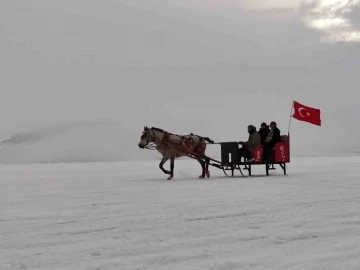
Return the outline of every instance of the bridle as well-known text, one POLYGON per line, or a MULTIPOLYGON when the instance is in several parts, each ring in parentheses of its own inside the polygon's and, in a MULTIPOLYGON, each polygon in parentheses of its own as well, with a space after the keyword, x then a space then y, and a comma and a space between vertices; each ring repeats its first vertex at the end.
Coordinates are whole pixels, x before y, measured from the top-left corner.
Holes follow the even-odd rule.
POLYGON ((144 147, 144 148, 152 150, 156 150, 156 146, 157 147, 155 142, 157 138, 155 132, 153 130, 149 129, 142 131, 143 135, 147 135, 146 144, 144 147), (150 141, 152 140, 153 142, 150 141))
POLYGON ((163 138, 161 139, 157 136, 156 132, 151 128, 146 128, 142 133, 144 134, 142 135, 147 135, 147 139, 145 148, 147 149, 154 150, 158 150, 164 147, 170 147, 172 146, 168 144, 170 143, 168 140, 169 133, 165 131, 161 131, 162 135, 163 133, 163 138), (159 145, 156 143, 158 140, 159 145))

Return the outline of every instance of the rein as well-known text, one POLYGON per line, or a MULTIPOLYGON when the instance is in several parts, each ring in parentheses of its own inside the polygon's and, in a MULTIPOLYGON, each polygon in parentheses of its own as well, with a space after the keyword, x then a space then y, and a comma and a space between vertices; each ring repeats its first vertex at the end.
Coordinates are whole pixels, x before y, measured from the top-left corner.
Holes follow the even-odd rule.
POLYGON ((209 144, 213 144, 215 143, 208 138, 197 135, 194 135, 192 132, 187 139, 187 135, 183 135, 173 134, 161 129, 155 128, 151 128, 147 130, 142 134, 148 133, 147 144, 144 148, 151 150, 158 150, 163 147, 171 148, 175 148, 177 147, 173 144, 180 145, 191 145, 196 147, 199 146, 202 140, 206 140, 202 143, 209 144), (155 131, 157 131, 163 134, 163 138, 160 140, 157 135, 155 131), (181 140, 173 140, 169 138, 169 134, 177 137, 181 140), (194 138, 190 136, 196 136, 200 139, 198 143, 195 143, 194 138), (206 141, 208 140, 211 142, 207 143, 206 141), (159 144, 158 146, 156 142, 160 143, 159 144), (150 142, 150 141, 154 141, 155 142, 150 142))
POLYGON ((155 143, 151 143, 147 144, 144 148, 148 149, 149 150, 157 150, 157 147, 155 143))
MULTIPOLYGON (((173 134, 163 130, 155 129, 155 130, 163 133, 164 134, 163 138, 160 143, 163 144, 167 145, 169 147, 173 147, 169 144, 173 143, 180 144, 184 143, 187 145, 191 145, 198 146, 202 140, 206 140, 206 139, 202 137, 191 133, 188 138, 184 135, 173 134), (169 139, 169 135, 172 135, 178 137, 180 140, 180 142, 176 140, 171 140, 169 139), (199 138, 199 142, 197 143, 195 143, 194 138, 191 136, 196 136, 199 138)), ((156 135, 154 133, 153 138, 156 139, 156 135)), ((205 141, 205 144, 212 144, 213 142, 212 140, 211 143, 206 143, 205 141)), ((151 127, 150 131, 154 131, 153 127, 152 129, 151 127)), ((151 136, 150 132, 149 133, 151 136)))
MULTIPOLYGON (((157 146, 155 142, 151 142, 149 142, 151 137, 151 139, 155 140, 153 141, 156 141, 157 138, 155 133, 153 134, 152 135, 150 131, 154 131, 152 130, 150 130, 148 131, 147 132, 149 135, 147 139, 147 144, 144 148, 148 149, 149 150, 157 150, 157 146)), ((142 133, 145 134, 145 132, 142 133)))

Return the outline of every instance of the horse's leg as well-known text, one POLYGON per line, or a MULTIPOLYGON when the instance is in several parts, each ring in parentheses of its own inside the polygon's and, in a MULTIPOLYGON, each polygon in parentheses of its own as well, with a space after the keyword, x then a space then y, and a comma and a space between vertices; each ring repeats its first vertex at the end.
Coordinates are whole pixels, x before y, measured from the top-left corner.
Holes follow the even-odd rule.
POLYGON ((199 177, 201 178, 205 178, 205 173, 208 178, 210 177, 209 167, 210 159, 205 157, 206 144, 204 145, 203 145, 202 149, 201 149, 199 154, 204 157, 205 163, 202 159, 201 162, 203 168, 203 172, 201 176, 199 177))
POLYGON ((174 165, 175 157, 171 157, 170 160, 170 175, 167 179, 167 180, 171 180, 173 178, 174 174, 174 165))
POLYGON ((166 174, 171 174, 171 172, 164 169, 163 165, 164 165, 169 158, 164 156, 163 157, 159 165, 159 168, 166 174))
POLYGON ((198 177, 201 178, 205 178, 205 162, 201 159, 197 158, 196 160, 201 164, 202 168, 202 174, 198 177))
POLYGON ((209 166, 210 160, 207 158, 206 157, 205 167, 206 173, 206 175, 209 179, 210 175, 209 166))

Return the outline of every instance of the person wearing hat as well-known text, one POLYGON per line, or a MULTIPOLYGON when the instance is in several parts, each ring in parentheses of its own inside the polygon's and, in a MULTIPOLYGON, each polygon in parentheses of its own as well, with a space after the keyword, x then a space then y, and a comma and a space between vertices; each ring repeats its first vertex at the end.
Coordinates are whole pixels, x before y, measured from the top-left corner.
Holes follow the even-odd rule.
POLYGON ((261 126, 258 132, 260 135, 261 139, 261 143, 260 143, 262 147, 265 143, 265 141, 270 131, 270 129, 268 125, 264 122, 261 125, 261 126))
POLYGON ((243 141, 237 142, 243 147, 239 149, 240 159, 241 162, 241 157, 243 157, 247 159, 247 161, 251 162, 254 160, 253 157, 253 150, 258 147, 260 146, 260 142, 261 140, 260 135, 257 131, 255 126, 251 125, 248 126, 248 130, 249 136, 248 141, 244 142, 243 141))
POLYGON ((269 154, 274 147, 277 142, 280 142, 281 138, 281 133, 277 126, 276 122, 272 121, 270 124, 270 132, 269 132, 264 144, 264 148, 263 155, 264 160, 268 160, 269 158, 269 154))

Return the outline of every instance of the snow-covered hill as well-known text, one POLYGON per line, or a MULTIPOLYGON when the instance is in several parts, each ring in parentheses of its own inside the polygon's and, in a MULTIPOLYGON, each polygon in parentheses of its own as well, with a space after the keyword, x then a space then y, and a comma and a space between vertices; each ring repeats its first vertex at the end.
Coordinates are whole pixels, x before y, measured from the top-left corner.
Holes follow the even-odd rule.
MULTIPOLYGON (((12 164, 27 163, 91 162, 119 161, 139 158, 139 150, 137 146, 141 134, 141 130, 136 134, 132 134, 123 127, 118 124, 110 122, 83 122, 50 126, 36 129, 26 132, 20 132, 3 139, 0 143, 0 163, 12 164)), ((154 159, 157 155, 150 151, 141 151, 142 159, 154 159)))

